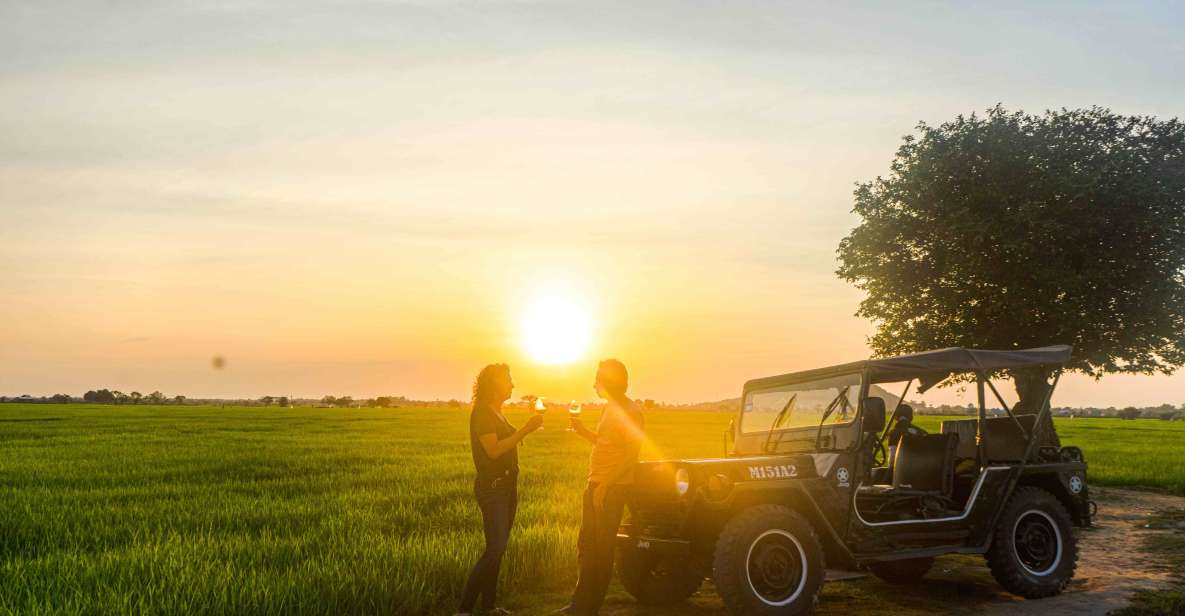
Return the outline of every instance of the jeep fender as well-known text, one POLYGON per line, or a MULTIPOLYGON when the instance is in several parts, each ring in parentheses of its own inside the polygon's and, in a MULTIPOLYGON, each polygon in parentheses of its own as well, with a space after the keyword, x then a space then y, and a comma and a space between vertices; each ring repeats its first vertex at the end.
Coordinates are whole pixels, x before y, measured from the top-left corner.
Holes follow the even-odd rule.
POLYGON ((853 555, 844 543, 837 529, 811 494, 801 480, 769 480, 757 482, 747 482, 736 485, 730 497, 722 503, 721 514, 713 530, 716 535, 726 522, 734 516, 751 507, 764 504, 774 504, 785 505, 805 517, 814 527, 822 543, 829 567, 846 564, 854 563, 853 555))
POLYGON ((1070 515, 1075 525, 1081 527, 1091 527, 1091 508, 1086 480, 1086 463, 1064 463, 1060 464, 1033 466, 1027 467, 1016 485, 1038 487, 1054 495, 1070 515))

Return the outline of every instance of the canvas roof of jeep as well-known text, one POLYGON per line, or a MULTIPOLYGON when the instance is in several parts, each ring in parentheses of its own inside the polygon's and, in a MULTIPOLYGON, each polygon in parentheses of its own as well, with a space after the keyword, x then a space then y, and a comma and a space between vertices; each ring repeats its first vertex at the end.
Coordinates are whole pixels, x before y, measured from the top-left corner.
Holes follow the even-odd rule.
POLYGON ((920 379, 923 391, 954 373, 975 372, 981 370, 988 373, 1003 369, 1062 365, 1070 359, 1072 347, 1068 345, 1054 345, 1039 348, 1008 350, 984 350, 953 347, 893 357, 874 359, 750 380, 745 385, 745 390, 775 387, 825 377, 830 375, 855 372, 868 369, 872 383, 896 382, 915 378, 920 379))

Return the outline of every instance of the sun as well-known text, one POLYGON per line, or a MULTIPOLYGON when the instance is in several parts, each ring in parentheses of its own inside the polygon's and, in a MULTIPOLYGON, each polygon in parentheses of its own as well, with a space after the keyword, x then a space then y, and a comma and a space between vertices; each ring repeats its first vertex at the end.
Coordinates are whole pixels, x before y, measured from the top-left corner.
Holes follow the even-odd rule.
POLYGON ((522 332, 525 349, 532 359, 541 363, 553 365, 569 363, 584 357, 588 350, 592 335, 592 325, 587 306, 567 295, 552 293, 539 296, 528 303, 522 318, 522 332))

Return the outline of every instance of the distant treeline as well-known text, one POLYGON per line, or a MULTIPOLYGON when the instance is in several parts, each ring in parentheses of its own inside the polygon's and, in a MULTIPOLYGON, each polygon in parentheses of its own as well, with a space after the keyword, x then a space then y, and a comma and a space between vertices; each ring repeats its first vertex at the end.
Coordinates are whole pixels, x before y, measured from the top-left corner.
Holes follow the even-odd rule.
POLYGON ((381 396, 356 400, 349 396, 325 396, 319 399, 307 398, 294 398, 287 396, 266 396, 252 399, 190 398, 183 395, 170 396, 156 390, 146 395, 136 391, 125 393, 118 390, 101 389, 86 391, 81 397, 64 394, 36 397, 28 395, 16 396, 0 396, 0 403, 66 404, 73 403, 124 405, 210 405, 233 406, 276 406, 283 407, 302 406, 396 408, 400 406, 461 406, 458 400, 443 401, 423 401, 411 400, 403 396, 381 396))
MULTIPOLYGON (((101 389, 88 391, 80 397, 64 394, 36 397, 25 395, 12 397, 0 395, 0 403, 34 403, 54 404, 77 403, 125 405, 147 404, 156 405, 209 405, 263 407, 277 406, 282 407, 389 408, 410 407, 468 408, 468 402, 456 399, 444 400, 416 400, 401 396, 384 396, 356 399, 350 396, 327 395, 320 398, 294 398, 287 396, 266 396, 252 399, 191 398, 181 395, 168 396, 158 391, 145 395, 135 391, 126 394, 117 390, 101 389)), ((1185 403, 1178 408, 1168 403, 1157 406, 1116 408, 1076 407, 1054 407, 1053 414, 1059 417, 1105 417, 1131 419, 1185 420, 1185 403)), ((648 410, 735 412, 740 408, 740 398, 689 404, 669 404, 647 399, 637 401, 648 410)), ((922 401, 907 400, 918 415, 973 416, 977 413, 975 405, 928 404, 922 401)), ((527 395, 508 405, 523 408, 532 407, 538 397, 527 395)), ((601 404, 585 403, 583 409, 593 411, 601 408, 601 404)), ((990 415, 1004 414, 1002 408, 987 409, 990 415)), ((549 407, 566 406, 566 404, 548 403, 549 407)))

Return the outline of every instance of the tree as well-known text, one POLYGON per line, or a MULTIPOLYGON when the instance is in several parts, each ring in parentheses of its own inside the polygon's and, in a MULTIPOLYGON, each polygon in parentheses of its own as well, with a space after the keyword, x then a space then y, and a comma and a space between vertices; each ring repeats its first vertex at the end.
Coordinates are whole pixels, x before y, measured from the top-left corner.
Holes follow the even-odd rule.
POLYGON ((148 403, 156 405, 163 404, 166 398, 164 394, 158 390, 152 392, 146 397, 148 403))
POLYGON ((71 396, 67 394, 54 394, 50 399, 53 403, 63 404, 72 402, 71 396))
POLYGON ((352 406, 354 401, 351 396, 344 396, 342 397, 338 397, 335 402, 335 405, 339 407, 348 407, 352 406))
POLYGON ((273 404, 274 398, 271 396, 264 396, 259 399, 260 403, 265 406, 269 406, 273 404))
POLYGON ((278 403, 280 407, 287 408, 290 406, 290 402, 289 397, 285 396, 280 396, 278 403))
POLYGON ((1137 419, 1140 415, 1140 410, 1134 407, 1127 407, 1117 412, 1117 416, 1121 419, 1137 419))
POLYGON ((93 390, 88 391, 84 394, 83 399, 85 402, 105 404, 114 404, 118 403, 116 393, 106 389, 102 389, 97 391, 93 390))
POLYGON ((321 399, 321 403, 326 405, 333 406, 335 405, 337 400, 334 396, 330 395, 326 395, 321 399))
POLYGON ((175 404, 180 405, 184 404, 186 400, 186 397, 182 395, 176 395, 173 399, 175 404))
POLYGON ((137 391, 133 391, 129 396, 133 404, 139 404, 143 397, 141 393, 137 391))
MULTIPOLYGON (((998 105, 981 116, 959 117, 936 128, 920 123, 917 136, 906 136, 886 176, 856 186, 854 211, 863 221, 839 244, 839 276, 867 293, 856 314, 871 319, 878 329, 869 342, 877 355, 889 355, 952 346, 1008 349, 1067 343, 1075 347, 1069 368, 1098 378, 1108 373, 1171 373, 1185 362, 1185 197, 1185 125, 1176 120, 1120 116, 1102 108, 1049 112, 1039 116, 1008 112, 998 105)), ((1022 412, 1036 413, 1048 390, 1050 373, 1046 368, 1011 372, 1022 412)))
POLYGON ((114 404, 124 404, 130 399, 127 395, 120 391, 116 390, 111 392, 112 399, 114 404))

